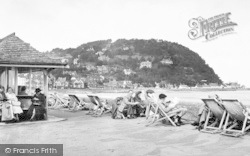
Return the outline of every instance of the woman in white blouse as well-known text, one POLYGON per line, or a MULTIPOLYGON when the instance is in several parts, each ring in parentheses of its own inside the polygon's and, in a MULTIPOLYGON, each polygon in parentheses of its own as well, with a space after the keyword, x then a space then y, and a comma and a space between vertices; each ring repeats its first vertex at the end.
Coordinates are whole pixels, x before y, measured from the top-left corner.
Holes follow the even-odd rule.
POLYGON ((23 113, 23 109, 22 111, 21 106, 20 100, 19 102, 12 88, 10 87, 8 87, 6 95, 8 100, 12 105, 14 115, 17 121, 19 121, 19 119, 18 115, 22 113, 23 113))

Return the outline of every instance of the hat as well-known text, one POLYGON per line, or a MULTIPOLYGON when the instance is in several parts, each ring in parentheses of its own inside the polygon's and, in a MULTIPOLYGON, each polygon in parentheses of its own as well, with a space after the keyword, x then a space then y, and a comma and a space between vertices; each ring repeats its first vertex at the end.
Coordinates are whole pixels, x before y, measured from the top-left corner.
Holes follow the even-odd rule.
POLYGON ((146 91, 146 94, 149 94, 156 93, 152 90, 150 89, 146 91))
POLYGON ((167 97, 168 96, 164 94, 160 94, 159 97, 159 99, 163 99, 167 97))
POLYGON ((35 91, 36 92, 40 92, 42 90, 40 88, 36 88, 35 91))

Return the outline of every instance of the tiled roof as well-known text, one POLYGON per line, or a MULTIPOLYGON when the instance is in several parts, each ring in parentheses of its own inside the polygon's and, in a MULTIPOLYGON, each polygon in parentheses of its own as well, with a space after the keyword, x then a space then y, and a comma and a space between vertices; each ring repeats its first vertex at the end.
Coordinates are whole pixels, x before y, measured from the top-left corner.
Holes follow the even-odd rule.
POLYGON ((57 59, 53 59, 49 57, 43 53, 30 46, 30 44, 26 43, 18 37, 13 33, 0 40, 0 64, 15 64, 38 65, 54 65, 58 66, 67 65, 63 63, 61 63, 61 61, 57 59))

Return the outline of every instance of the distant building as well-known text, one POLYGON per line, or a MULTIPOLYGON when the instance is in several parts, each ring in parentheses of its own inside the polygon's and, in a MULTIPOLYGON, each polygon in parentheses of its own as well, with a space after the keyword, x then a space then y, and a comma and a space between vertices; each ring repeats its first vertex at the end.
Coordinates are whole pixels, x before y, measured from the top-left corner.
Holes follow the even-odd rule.
POLYGON ((98 73, 108 73, 109 71, 108 67, 104 65, 100 66, 97 66, 97 69, 98 73))
POLYGON ((87 49, 88 52, 92 52, 96 50, 93 49, 93 47, 87 49))
POLYGON ((162 64, 170 65, 174 63, 173 62, 170 58, 168 59, 164 59, 160 61, 162 64))
POLYGON ((140 65, 140 69, 145 68, 143 67, 148 68, 152 68, 152 62, 148 61, 144 61, 146 62, 141 62, 140 65))
POLYGON ((78 60, 80 59, 76 58, 73 60, 73 64, 76 65, 78 64, 78 60))
POLYGON ((96 55, 100 56, 104 54, 104 52, 100 51, 99 51, 95 53, 96 55))
POLYGON ((58 78, 55 82, 55 87, 59 89, 59 88, 62 89, 67 88, 68 87, 68 83, 66 79, 66 77, 58 77, 58 78))
POLYGON ((129 50, 129 47, 123 47, 123 50, 129 50))
POLYGON ((103 61, 109 61, 111 59, 109 57, 104 55, 100 55, 98 58, 98 60, 103 61))
POLYGON ((129 75, 135 73, 135 72, 130 69, 125 69, 123 70, 125 75, 129 75))

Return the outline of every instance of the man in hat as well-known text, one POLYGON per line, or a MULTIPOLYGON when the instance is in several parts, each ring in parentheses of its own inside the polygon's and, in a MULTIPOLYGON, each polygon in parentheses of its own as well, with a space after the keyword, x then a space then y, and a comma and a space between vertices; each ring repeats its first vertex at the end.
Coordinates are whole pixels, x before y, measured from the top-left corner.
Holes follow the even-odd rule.
POLYGON ((37 98, 39 101, 42 107, 45 108, 46 106, 46 99, 45 95, 41 93, 41 89, 40 88, 36 88, 34 98, 37 98))

